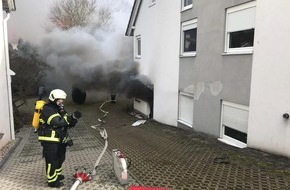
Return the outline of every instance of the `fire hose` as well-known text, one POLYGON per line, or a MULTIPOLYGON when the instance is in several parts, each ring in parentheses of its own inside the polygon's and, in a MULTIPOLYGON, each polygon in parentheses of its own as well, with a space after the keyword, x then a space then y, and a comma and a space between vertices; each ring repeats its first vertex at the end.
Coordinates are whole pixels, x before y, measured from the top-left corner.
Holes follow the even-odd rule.
POLYGON ((97 129, 95 128, 105 123, 105 121, 104 120, 109 113, 109 112, 102 109, 102 108, 106 103, 114 101, 115 100, 108 100, 104 102, 103 102, 99 108, 100 111, 104 113, 104 115, 100 118, 98 118, 98 121, 101 123, 94 125, 92 125, 91 128, 97 129))
POLYGON ((91 180, 92 176, 96 174, 96 170, 98 166, 100 161, 104 154, 107 148, 108 144, 107 137, 107 133, 105 129, 103 128, 99 128, 100 133, 101 137, 105 140, 105 145, 101 153, 95 163, 92 171, 87 173, 85 167, 84 169, 81 173, 78 169, 76 172, 74 175, 74 176, 76 179, 76 180, 70 189, 71 190, 76 190, 79 185, 84 182, 91 180))
POLYGON ((101 137, 105 140, 105 144, 103 149, 101 153, 95 163, 93 168, 91 172, 87 172, 85 168, 84 169, 81 173, 77 168, 76 174, 75 172, 74 176, 76 179, 74 183, 71 187, 70 190, 76 190, 79 185, 84 182, 91 180, 92 176, 95 175, 96 175, 96 170, 98 166, 100 161, 104 154, 108 146, 107 136, 108 138, 108 136, 105 128, 97 128, 97 126, 99 126, 105 123, 105 121, 103 120, 107 115, 109 112, 103 110, 102 108, 105 104, 106 103, 111 101, 113 100, 110 100, 106 101, 101 105, 99 109, 105 114, 100 118, 98 120, 100 123, 96 125, 90 126, 93 128, 99 130, 101 137))

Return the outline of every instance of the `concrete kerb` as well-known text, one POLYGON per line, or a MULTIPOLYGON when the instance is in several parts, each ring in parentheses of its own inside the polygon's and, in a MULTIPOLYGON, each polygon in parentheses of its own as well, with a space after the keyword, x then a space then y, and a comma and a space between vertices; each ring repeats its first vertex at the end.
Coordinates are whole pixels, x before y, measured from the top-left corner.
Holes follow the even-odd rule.
POLYGON ((22 137, 17 137, 13 146, 9 148, 9 150, 5 155, 1 161, 0 164, 0 172, 2 168, 10 157, 14 152, 16 148, 17 148, 19 144, 23 139, 22 137))

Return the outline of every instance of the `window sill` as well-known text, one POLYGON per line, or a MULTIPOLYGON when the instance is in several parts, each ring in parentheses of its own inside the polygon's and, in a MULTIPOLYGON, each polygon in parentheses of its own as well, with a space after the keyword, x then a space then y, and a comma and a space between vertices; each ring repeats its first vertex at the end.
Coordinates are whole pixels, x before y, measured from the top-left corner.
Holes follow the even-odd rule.
POLYGON ((182 58, 185 57, 183 58, 188 57, 195 57, 196 56, 196 52, 192 52, 194 53, 182 53, 180 56, 180 58, 182 58))
POLYGON ((218 138, 219 141, 224 143, 235 147, 240 148, 242 149, 247 147, 247 144, 243 143, 229 137, 228 138, 224 137, 225 138, 218 138))
POLYGON ((191 58, 196 57, 196 55, 180 55, 179 58, 191 58))
POLYGON ((181 12, 187 11, 188 10, 192 8, 193 7, 192 3, 191 5, 186 6, 182 8, 181 12))
POLYGON ((156 3, 157 2, 152 2, 154 3, 149 4, 149 8, 155 5, 156 3))
POLYGON ((191 128, 193 128, 193 125, 185 121, 178 119, 177 121, 182 124, 187 126, 191 128))
POLYGON ((252 55, 253 53, 253 51, 242 51, 238 52, 224 52, 220 55, 226 56, 233 55, 252 55))
POLYGON ((180 93, 179 91, 180 95, 186 96, 192 98, 194 98, 194 94, 186 92, 184 92, 180 91, 180 93))

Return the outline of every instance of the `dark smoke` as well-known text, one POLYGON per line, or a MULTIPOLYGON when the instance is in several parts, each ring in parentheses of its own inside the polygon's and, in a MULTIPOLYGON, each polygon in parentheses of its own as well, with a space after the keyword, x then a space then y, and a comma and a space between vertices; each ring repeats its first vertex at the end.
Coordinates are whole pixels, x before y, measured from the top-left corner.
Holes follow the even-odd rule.
POLYGON ((79 98, 76 103, 83 103, 85 96, 85 92, 91 90, 103 91, 112 94, 124 94, 129 98, 135 97, 148 102, 153 102, 153 87, 147 76, 140 76, 138 72, 138 63, 133 61, 133 39, 124 35, 127 24, 132 6, 117 1, 114 5, 120 7, 115 9, 114 16, 115 19, 109 27, 101 28, 94 32, 85 28, 79 28, 77 27, 64 31, 57 29, 52 30, 50 33, 47 33, 40 44, 39 52, 46 62, 53 68, 53 72, 47 73, 46 85, 52 88, 61 88, 79 98))
MULTIPOLYGON (((53 72, 49 73, 47 80, 52 84, 46 84, 49 86, 56 86, 65 90, 83 97, 86 90, 101 90, 113 94, 124 94, 129 98, 135 97, 148 102, 153 102, 153 88, 151 83, 146 76, 140 76, 138 72, 138 63, 133 62, 133 55, 132 40, 131 38, 116 34, 112 31, 111 35, 108 31, 99 32, 95 36, 79 28, 73 28, 73 29, 66 31, 55 30, 44 39, 40 50, 41 54, 49 65, 54 68, 53 72), (113 47, 108 47, 108 42, 114 42, 113 47), (77 90, 74 90, 74 86, 77 86, 77 90)), ((76 103, 83 103, 84 98, 80 98, 76 103)))

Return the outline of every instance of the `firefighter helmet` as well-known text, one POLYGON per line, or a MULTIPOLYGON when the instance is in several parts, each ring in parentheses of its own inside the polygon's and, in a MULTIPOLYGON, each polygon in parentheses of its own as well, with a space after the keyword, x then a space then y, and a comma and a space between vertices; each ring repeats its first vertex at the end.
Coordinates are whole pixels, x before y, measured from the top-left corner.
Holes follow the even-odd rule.
POLYGON ((49 95, 49 100, 51 101, 55 101, 57 99, 66 99, 67 95, 63 90, 59 89, 55 89, 51 91, 49 95))

